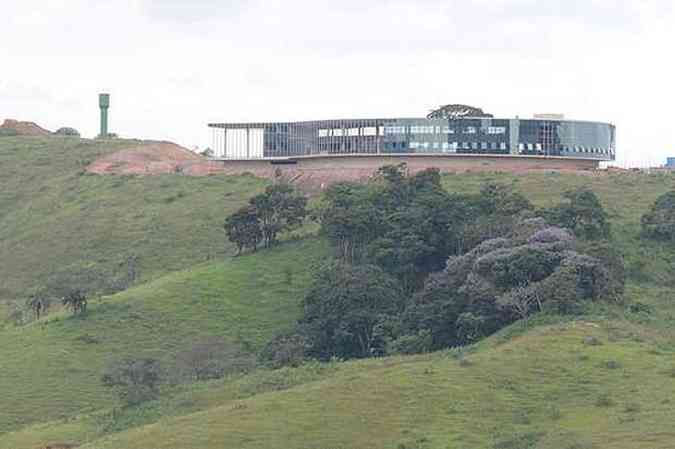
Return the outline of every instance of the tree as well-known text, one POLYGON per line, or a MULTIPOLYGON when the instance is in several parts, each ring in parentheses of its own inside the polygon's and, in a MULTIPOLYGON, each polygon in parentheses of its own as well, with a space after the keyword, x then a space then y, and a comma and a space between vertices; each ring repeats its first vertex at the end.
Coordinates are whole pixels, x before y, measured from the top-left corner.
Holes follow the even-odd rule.
POLYGON ((51 304, 50 300, 44 292, 40 290, 38 290, 29 298, 26 304, 30 310, 34 313, 36 320, 39 320, 42 314, 46 314, 51 304))
POLYGON ((86 312, 88 301, 86 295, 83 291, 79 289, 75 289, 70 291, 62 300, 62 304, 68 308, 70 308, 74 315, 87 313, 86 312))
POLYGON ((518 318, 523 320, 526 327, 528 322, 528 317, 535 306, 540 311, 542 307, 542 300, 538 291, 534 288, 527 286, 519 286, 509 291, 498 299, 497 303, 500 307, 516 314, 518 318))
POLYGON ((298 334, 291 334, 284 334, 276 336, 270 341, 265 346, 261 351, 260 356, 261 360, 271 367, 277 369, 286 366, 298 367, 304 359, 308 348, 305 338, 298 334))
POLYGON ((530 211, 535 208, 526 197, 521 193, 515 190, 512 185, 502 184, 493 182, 489 182, 482 185, 480 190, 479 203, 483 214, 503 216, 513 216, 521 213, 525 211, 530 211))
POLYGON ((662 241, 668 241, 675 244, 675 191, 670 191, 658 197, 647 213, 642 216, 641 222, 643 235, 649 238, 662 241))
POLYGON ((598 198, 592 190, 585 188, 578 189, 566 192, 563 197, 568 201, 545 211, 545 215, 549 222, 571 230, 579 237, 591 240, 603 239, 609 237, 610 233, 610 224, 608 220, 608 216, 598 198))
POLYGON ((53 133, 56 135, 79 137, 80 135, 79 131, 71 127, 62 127, 53 133))
POLYGON ((413 176, 405 177, 405 166, 395 166, 381 169, 381 175, 386 182, 385 187, 374 196, 373 208, 380 211, 382 225, 376 239, 370 243, 368 250, 370 259, 401 281, 405 291, 409 293, 419 288, 427 275, 442 268, 444 262, 456 247, 455 230, 459 228, 458 223, 462 222, 464 209, 461 202, 457 205, 452 202, 453 198, 442 188, 438 169, 430 169, 419 172, 413 176))
POLYGON ((353 183, 339 183, 329 187, 324 194, 323 203, 315 217, 321 225, 321 232, 328 238, 335 250, 336 256, 340 259, 350 263, 360 261, 364 255, 366 247, 381 231, 382 225, 378 211, 373 207, 372 196, 372 189, 365 185, 353 183))
POLYGON ((162 379, 162 375, 160 363, 156 360, 148 358, 142 358, 140 359, 126 359, 113 362, 107 366, 101 379, 104 385, 115 390, 119 397, 129 406, 137 405, 150 400, 156 399, 159 394, 159 386, 162 379))
POLYGON ((227 374, 247 371, 254 366, 255 360, 253 356, 243 351, 239 345, 229 343, 218 337, 207 337, 197 341, 178 353, 176 357, 176 372, 180 375, 181 380, 198 381, 221 378, 227 374))
POLYGON ((404 302, 404 297, 396 280, 388 275, 378 267, 370 265, 355 266, 339 262, 334 262, 322 266, 315 272, 313 282, 303 302, 304 315, 299 324, 301 333, 307 340, 309 347, 309 354, 324 360, 333 357, 346 358, 359 358, 368 357, 384 350, 386 329, 390 320, 395 319, 402 309, 404 302))
POLYGON ((306 208, 307 198, 296 192, 291 185, 285 183, 281 183, 267 187, 264 193, 257 195, 250 200, 250 204, 255 208, 257 218, 261 228, 264 244, 267 249, 277 242, 278 233, 291 230, 301 225, 306 215, 306 208))
POLYGON ((243 249, 250 248, 255 252, 258 245, 262 239, 263 233, 259 222, 256 207, 249 205, 241 208, 228 217, 225 221, 224 226, 228 239, 237 246, 237 255, 240 255, 243 249))

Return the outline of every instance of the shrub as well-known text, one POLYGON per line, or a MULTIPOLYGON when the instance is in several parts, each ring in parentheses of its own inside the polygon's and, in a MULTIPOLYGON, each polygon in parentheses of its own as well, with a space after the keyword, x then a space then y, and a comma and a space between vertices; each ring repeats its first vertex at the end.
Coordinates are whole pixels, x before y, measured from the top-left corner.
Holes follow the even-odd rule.
POLYGON ((591 242, 580 242, 577 246, 577 252, 585 254, 594 258, 605 271, 607 276, 607 284, 604 288, 603 294, 605 298, 615 300, 622 296, 625 288, 626 270, 623 256, 615 246, 608 242, 604 241, 595 241, 591 242))
POLYGON ((159 386, 162 379, 162 375, 160 365, 158 361, 150 358, 143 358, 139 359, 126 359, 113 362, 106 368, 102 377, 102 381, 104 385, 113 389, 124 403, 129 406, 134 406, 150 400, 156 399, 159 394, 159 386))
POLYGON ((425 353, 431 351, 433 346, 433 338, 430 330, 425 329, 419 331, 417 334, 405 335, 389 342, 387 346, 387 354, 414 354, 425 353))
POLYGON ((300 365, 304 360, 308 345, 304 337, 296 334, 290 334, 288 335, 282 335, 274 337, 262 350, 260 354, 260 359, 272 368, 277 369, 287 366, 296 367, 300 365))
POLYGON ((619 369, 621 366, 622 365, 618 362, 614 360, 609 360, 604 363, 605 368, 613 370, 615 369, 619 369))
POLYGON ((79 131, 73 128, 69 127, 62 127, 53 133, 56 135, 67 136, 79 137, 80 135, 79 131))
POLYGON ((0 126, 0 137, 11 137, 18 136, 18 132, 16 129, 10 128, 1 128, 0 126))
POLYGON ((255 360, 253 356, 245 352, 237 345, 231 344, 218 337, 208 337, 194 343, 176 355, 176 370, 182 380, 193 381, 198 381, 221 378, 226 375, 251 370, 255 365, 255 360))
POLYGON ((583 339, 583 343, 586 345, 591 346, 597 346, 602 345, 602 342, 597 337, 593 336, 588 336, 583 339))
POLYGON ((609 237, 610 233, 610 224, 608 220, 608 216, 599 200, 593 191, 587 188, 580 188, 580 189, 568 191, 563 196, 566 202, 545 211, 544 212, 549 222, 572 230, 579 237, 591 240, 602 239, 609 237))
POLYGON ((651 207, 649 211, 641 218, 642 232, 645 237, 657 240, 675 242, 675 191, 670 191, 660 196, 651 207))

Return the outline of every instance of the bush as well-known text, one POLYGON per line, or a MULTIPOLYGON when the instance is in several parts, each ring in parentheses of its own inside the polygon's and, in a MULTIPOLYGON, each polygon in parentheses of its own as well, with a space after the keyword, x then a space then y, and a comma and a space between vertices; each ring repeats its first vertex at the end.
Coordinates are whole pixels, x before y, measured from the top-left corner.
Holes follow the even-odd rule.
POLYGON ((387 346, 387 354, 405 354, 403 355, 416 354, 430 352, 433 346, 433 338, 430 330, 424 329, 415 334, 402 336, 389 342, 387 346))
POLYGON ((670 191, 660 196, 651 207, 649 211, 641 218, 642 232, 645 237, 657 240, 664 241, 675 242, 675 191, 670 191))
POLYGON ((0 128, 0 137, 11 137, 18 136, 18 132, 16 129, 10 128, 0 128))
POLYGON ((218 337, 210 337, 198 341, 176 355, 176 371, 180 379, 186 381, 200 381, 221 378, 228 374, 245 372, 255 367, 255 360, 253 356, 245 352, 237 345, 231 344, 218 337))
POLYGON ((53 133, 56 135, 67 136, 79 137, 80 135, 79 131, 73 128, 69 127, 62 127, 53 133))
POLYGON ((140 359, 126 359, 113 362, 106 368, 102 377, 102 381, 104 385, 113 389, 124 403, 129 406, 134 406, 150 400, 156 399, 159 395, 159 387, 162 377, 160 363, 156 360, 148 358, 140 359))
POLYGON ((295 334, 277 336, 267 343, 260 354, 260 359, 272 368, 275 369, 281 368, 286 366, 297 367, 304 361, 308 345, 306 341, 302 336, 295 334))
POLYGON ((608 220, 608 216, 599 200, 593 191, 587 188, 582 188, 566 192, 563 196, 566 202, 545 211, 544 212, 548 221, 573 231, 579 237, 591 240, 603 239, 610 236, 610 224, 608 220))

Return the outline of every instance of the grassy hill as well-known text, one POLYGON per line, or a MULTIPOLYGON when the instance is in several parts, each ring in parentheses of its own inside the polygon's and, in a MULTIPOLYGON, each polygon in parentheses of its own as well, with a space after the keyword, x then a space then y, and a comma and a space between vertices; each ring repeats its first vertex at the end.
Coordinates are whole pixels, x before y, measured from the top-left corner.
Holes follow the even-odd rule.
POLYGON ((455 350, 426 355, 330 364, 310 364, 300 368, 261 372, 196 386, 141 410, 132 426, 148 420, 151 424, 111 433, 108 416, 89 415, 38 425, 4 436, 0 448, 36 447, 50 441, 77 441, 89 448, 274 448, 283 440, 285 448, 305 448, 529 448, 573 449, 578 448, 671 448, 674 435, 670 424, 675 417, 675 367, 672 320, 675 309, 667 289, 648 289, 640 292, 640 299, 662 311, 660 316, 647 317, 600 307, 573 321, 541 317, 525 329, 518 323, 462 353, 455 350), (593 336, 600 342, 597 346, 584 343, 585 338, 593 336))
POLYGON ((173 274, 113 296, 104 298, 92 304, 86 318, 72 317, 64 312, 27 326, 0 332, 0 395, 2 399, 0 410, 0 433, 35 422, 55 419, 112 406, 113 397, 99 381, 107 360, 128 355, 155 357, 169 365, 177 352, 188 349, 191 344, 206 336, 220 336, 255 351, 276 332, 290 327, 299 315, 298 300, 308 282, 306 271, 297 264, 297 260, 310 261, 325 254, 326 248, 320 241, 309 239, 299 243, 173 274))
MULTIPOLYGON (((298 306, 309 279, 308 264, 329 254, 326 243, 316 238, 290 241, 274 249, 233 259, 205 262, 209 249, 222 255, 224 239, 218 228, 226 209, 241 203, 265 182, 248 177, 187 177, 123 178, 78 175, 84 153, 112 151, 98 142, 59 141, 71 162, 55 172, 53 184, 71 195, 40 202, 39 190, 25 190, 23 202, 6 192, 0 201, 0 250, 4 260, 18 247, 38 244, 22 234, 21 220, 48 233, 90 218, 86 211, 102 202, 107 205, 94 217, 104 229, 80 230, 96 242, 57 252, 72 265, 91 263, 112 267, 111 259, 125 253, 116 246, 132 240, 143 261, 144 283, 121 293, 95 301, 85 319, 57 313, 38 323, 0 331, 0 449, 36 448, 51 442, 77 442, 88 448, 295 448, 330 449, 355 448, 424 449, 430 448, 497 449, 673 448, 675 408, 675 249, 639 239, 639 219, 657 196, 673 187, 673 176, 632 173, 593 175, 538 173, 518 176, 486 173, 443 176, 443 183, 450 191, 476 191, 485 180, 512 183, 538 206, 555 204, 566 189, 584 184, 592 187, 610 213, 616 245, 625 253, 628 271, 627 300, 647 304, 653 312, 598 304, 576 319, 543 316, 533 319, 526 330, 519 322, 462 353, 456 350, 426 355, 329 364, 309 363, 297 369, 264 370, 205 383, 167 387, 159 400, 134 409, 112 412, 115 400, 99 383, 105 360, 126 355, 149 355, 170 364, 176 353, 202 336, 217 335, 255 351, 268 337, 290 326, 300 312, 298 306), (138 210, 153 210, 165 223, 159 230, 138 210), (33 223, 25 217, 56 214, 50 224, 33 223), (12 211, 5 204, 34 204, 32 211, 12 211), (595 336, 601 345, 585 345, 584 337, 595 336), (105 229, 105 219, 127 218, 105 229), (62 210, 61 203, 81 205, 62 210), (184 271, 161 275, 182 266, 184 271), (19 243, 5 246, 5 238, 19 243), (15 223, 7 232, 4 223, 15 223)), ((10 293, 34 282, 35 275, 4 264, 0 274, 13 282, 10 293)), ((21 263, 47 275, 53 265, 41 263, 37 252, 21 263)), ((23 140, 15 141, 49 153, 55 141, 23 140)), ((17 180, 26 179, 28 167, 12 159, 17 169, 2 167, 17 180)), ((45 256, 53 249, 38 238, 45 256)), ((0 147, 7 154, 10 141, 0 139, 0 147)), ((16 181, 17 193, 29 188, 16 181)))
POLYGON ((181 270, 208 259, 220 258, 230 250, 221 227, 224 217, 265 186, 265 181, 248 176, 189 177, 180 175, 140 176, 101 176, 85 174, 84 168, 100 156, 140 143, 126 140, 96 141, 74 138, 60 138, 0 137, 0 302, 15 299, 23 301, 29 289, 48 283, 55 285, 75 283, 94 288, 112 278, 126 272, 125 260, 132 255, 138 256, 141 281, 152 279, 171 271, 181 270))

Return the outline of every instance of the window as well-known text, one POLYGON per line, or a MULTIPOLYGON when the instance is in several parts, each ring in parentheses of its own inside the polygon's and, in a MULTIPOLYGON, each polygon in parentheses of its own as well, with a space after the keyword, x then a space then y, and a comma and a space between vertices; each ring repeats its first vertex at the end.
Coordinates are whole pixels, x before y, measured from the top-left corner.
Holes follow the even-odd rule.
POLYGON ((486 150, 488 149, 488 145, 487 142, 481 142, 481 150, 486 150))
POLYGON ((405 129, 407 129, 403 126, 387 126, 389 127, 384 127, 384 134, 405 134, 405 129))
POLYGON ((333 129, 333 136, 341 137, 345 134, 344 133, 342 129, 333 129))
POLYGON ((363 130, 363 135, 366 136, 375 136, 377 133, 377 128, 375 127, 364 127, 363 130))
POLYGON ((319 137, 327 137, 329 134, 329 130, 327 129, 319 129, 318 134, 319 137))
POLYGON ((439 144, 438 142, 434 142, 433 145, 433 149, 439 149, 439 144))
POLYGON ((487 134, 495 135, 500 134, 505 134, 506 130, 506 128, 504 127, 497 127, 491 126, 487 128, 487 134))
POLYGON ((521 152, 525 150, 525 145, 523 143, 519 143, 519 151, 521 152))
POLYGON ((500 145, 500 149, 502 150, 506 150, 507 148, 507 146, 505 142, 501 142, 500 145))
POLYGON ((476 128, 471 126, 464 128, 464 133, 467 134, 476 134, 476 128))
POLYGON ((478 143, 476 142, 472 142, 471 145, 471 147, 473 150, 477 150, 478 148, 478 143))
POLYGON ((443 127, 443 133, 446 134, 454 134, 455 132, 455 130, 454 129, 447 126, 445 127, 443 127))

